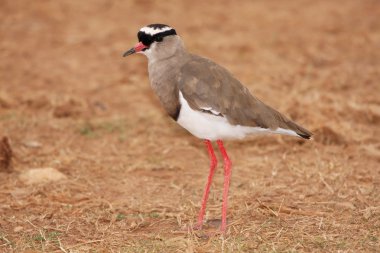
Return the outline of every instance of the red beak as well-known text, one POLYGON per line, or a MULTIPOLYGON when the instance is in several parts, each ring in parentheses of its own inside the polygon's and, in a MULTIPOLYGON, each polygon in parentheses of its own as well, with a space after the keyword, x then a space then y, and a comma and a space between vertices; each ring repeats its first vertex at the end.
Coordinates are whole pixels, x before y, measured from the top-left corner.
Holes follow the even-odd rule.
POLYGON ((138 43, 134 46, 134 47, 127 51, 123 54, 123 57, 129 56, 130 55, 141 51, 146 48, 148 47, 146 46, 141 42, 140 42, 138 43))

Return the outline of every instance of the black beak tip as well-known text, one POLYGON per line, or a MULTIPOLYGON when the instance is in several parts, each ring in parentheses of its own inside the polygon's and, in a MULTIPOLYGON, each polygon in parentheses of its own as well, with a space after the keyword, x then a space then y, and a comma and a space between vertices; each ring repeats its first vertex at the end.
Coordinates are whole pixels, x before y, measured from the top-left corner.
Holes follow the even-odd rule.
POLYGON ((123 57, 125 57, 135 53, 136 52, 134 48, 129 49, 131 50, 126 51, 123 55, 123 57))

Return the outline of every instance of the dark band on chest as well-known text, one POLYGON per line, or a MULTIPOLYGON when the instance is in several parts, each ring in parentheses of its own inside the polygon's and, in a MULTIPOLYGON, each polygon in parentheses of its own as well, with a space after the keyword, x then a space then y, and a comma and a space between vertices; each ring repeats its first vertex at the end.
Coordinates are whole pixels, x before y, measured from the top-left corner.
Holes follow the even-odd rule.
POLYGON ((177 121, 181 110, 181 104, 178 104, 176 107, 176 108, 174 112, 169 114, 171 118, 172 118, 176 121, 177 121))

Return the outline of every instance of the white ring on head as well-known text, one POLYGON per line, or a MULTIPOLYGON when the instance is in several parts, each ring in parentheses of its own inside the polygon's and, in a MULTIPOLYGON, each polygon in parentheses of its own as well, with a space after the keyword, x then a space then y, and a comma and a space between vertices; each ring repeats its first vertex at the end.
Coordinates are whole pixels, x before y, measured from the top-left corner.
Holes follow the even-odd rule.
POLYGON ((168 31, 174 28, 168 27, 158 28, 144 27, 139 30, 145 33, 153 36, 153 35, 166 31, 168 31))

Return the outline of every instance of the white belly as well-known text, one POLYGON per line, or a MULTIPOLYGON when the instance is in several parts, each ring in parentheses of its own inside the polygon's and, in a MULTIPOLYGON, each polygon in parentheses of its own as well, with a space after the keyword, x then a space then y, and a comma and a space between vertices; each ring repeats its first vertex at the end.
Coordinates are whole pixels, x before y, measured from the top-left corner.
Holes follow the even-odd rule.
POLYGON ((192 134, 198 138, 212 140, 212 141, 220 139, 241 139, 249 134, 270 133, 276 133, 290 135, 295 136, 299 136, 293 131, 280 128, 273 130, 257 127, 251 127, 238 125, 234 125, 230 124, 226 118, 222 116, 217 116, 212 114, 194 110, 190 107, 188 103, 184 98, 181 92, 179 92, 179 97, 181 105, 181 110, 177 121, 181 126, 187 130, 192 134))

